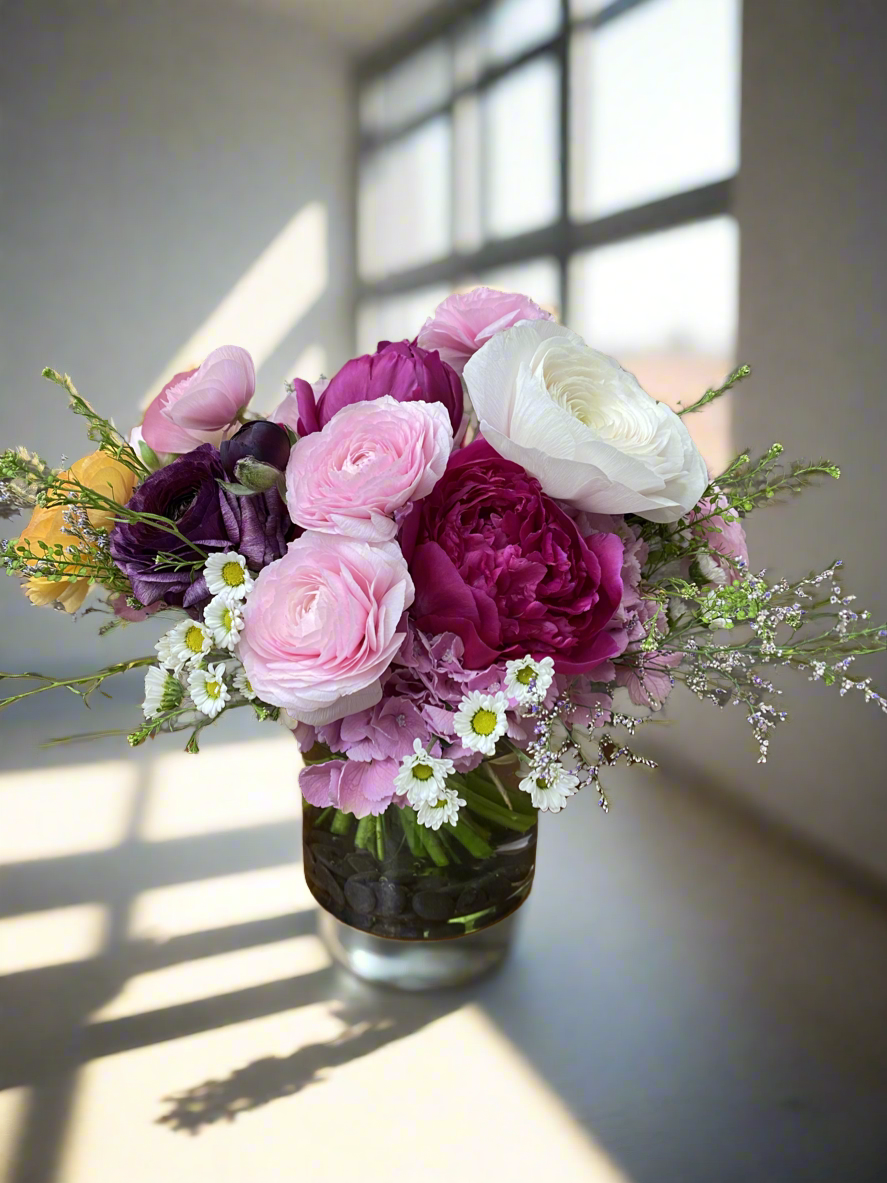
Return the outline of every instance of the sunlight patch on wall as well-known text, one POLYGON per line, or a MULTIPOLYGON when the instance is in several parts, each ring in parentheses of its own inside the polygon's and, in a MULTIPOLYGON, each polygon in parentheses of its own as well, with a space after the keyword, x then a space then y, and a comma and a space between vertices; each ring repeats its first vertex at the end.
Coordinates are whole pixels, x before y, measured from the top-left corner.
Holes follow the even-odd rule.
POLYGON ((4 1171, 13 1161, 13 1156, 27 1108, 30 1090, 22 1087, 0 1091, 0 1171, 4 1171))
POLYGON ((270 357, 324 292, 328 281, 328 214, 325 204, 315 201, 304 206, 252 264, 217 307, 169 361, 147 390, 142 401, 143 409, 174 374, 199 364, 212 349, 229 344, 239 345, 251 353, 257 369, 270 357))

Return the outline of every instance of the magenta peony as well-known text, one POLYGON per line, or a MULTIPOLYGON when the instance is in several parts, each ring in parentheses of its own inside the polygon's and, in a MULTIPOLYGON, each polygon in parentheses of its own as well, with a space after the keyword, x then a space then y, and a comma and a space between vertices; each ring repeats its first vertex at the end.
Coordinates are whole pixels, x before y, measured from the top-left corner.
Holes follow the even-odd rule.
POLYGON ((414 590, 403 555, 395 544, 370 545, 340 536, 307 532, 290 544, 284 557, 261 570, 245 608, 243 629, 238 650, 251 685, 263 701, 286 710, 295 718, 317 726, 375 705, 382 697, 380 680, 406 635, 398 629, 405 610, 412 603, 414 590))
POLYGON ((574 522, 523 469, 501 457, 482 439, 452 454, 446 474, 405 523, 403 540, 416 588, 416 600, 412 614, 419 629, 428 634, 455 633, 464 643, 464 666, 476 669, 528 653, 537 658, 552 655, 559 673, 586 673, 622 652, 627 641, 623 630, 608 628, 622 598, 623 541, 614 534, 592 534, 585 540, 574 522))
POLYGON ((442 302, 420 330, 417 341, 422 348, 437 350, 441 358, 461 374, 467 361, 496 333, 508 328, 523 320, 553 320, 552 316, 528 297, 515 293, 508 293, 484 287, 478 287, 468 292, 454 294, 442 302))
POLYGON ((454 435, 458 433, 463 420, 464 398, 460 379, 450 366, 442 362, 437 352, 430 352, 406 341, 396 342, 380 342, 376 353, 351 360, 321 389, 297 378, 293 384, 293 394, 286 399, 274 416, 295 429, 300 437, 321 430, 341 408, 353 403, 371 401, 388 394, 398 402, 441 402, 448 412, 454 435), (292 403, 294 399, 298 409, 298 420, 292 424, 292 403))
POLYGON ((345 406, 322 430, 301 440, 291 453, 286 476, 288 509, 293 520, 305 529, 341 534, 371 542, 391 541, 397 534, 397 515, 411 500, 425 497, 444 473, 454 439, 448 413, 441 403, 400 403, 387 395, 374 401, 345 406))
POLYGON ((218 445, 235 426, 241 411, 248 405, 255 391, 255 371, 251 355, 245 350, 235 346, 225 346, 212 351, 198 369, 177 374, 163 388, 147 409, 142 427, 142 438, 156 453, 185 453, 204 443, 218 445))

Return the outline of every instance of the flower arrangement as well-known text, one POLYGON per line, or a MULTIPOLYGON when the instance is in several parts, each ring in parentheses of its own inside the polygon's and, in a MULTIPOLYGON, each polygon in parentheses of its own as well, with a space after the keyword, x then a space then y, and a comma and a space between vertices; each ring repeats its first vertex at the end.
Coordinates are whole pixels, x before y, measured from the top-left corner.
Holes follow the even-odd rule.
POLYGON ((138 667, 145 670, 144 719, 128 736, 134 746, 162 732, 188 730, 187 751, 197 753, 200 732, 229 710, 244 708, 292 728, 305 756, 299 784, 306 804, 306 871, 315 896, 348 923, 387 935, 425 937, 481 929, 517 907, 530 889, 537 811, 558 813, 578 791, 593 791, 606 809, 605 770, 619 760, 652 764, 629 746, 637 727, 661 708, 677 680, 716 706, 742 705, 763 762, 774 731, 786 717, 765 669, 781 664, 887 710, 885 699, 850 667, 856 658, 885 648, 886 634, 841 587, 840 563, 801 578, 771 577, 750 565, 743 523, 748 514, 839 470, 824 460, 783 465, 779 443, 757 459, 743 453, 712 480, 683 422, 749 375, 745 366, 678 413, 650 397, 616 361, 592 349, 526 297, 479 288, 443 301, 412 342, 385 343, 313 385, 297 378, 269 420, 250 417, 254 364, 242 348, 216 349, 196 370, 176 375, 160 392, 128 439, 81 398, 68 377, 46 370, 86 422, 97 451, 60 471, 22 448, 0 456, 0 515, 32 511, 25 531, 3 545, 2 560, 33 602, 76 613, 93 587, 105 592, 106 629, 158 613, 174 617, 153 653, 79 678, 43 677, 0 707, 61 685, 86 697, 109 679, 138 667))

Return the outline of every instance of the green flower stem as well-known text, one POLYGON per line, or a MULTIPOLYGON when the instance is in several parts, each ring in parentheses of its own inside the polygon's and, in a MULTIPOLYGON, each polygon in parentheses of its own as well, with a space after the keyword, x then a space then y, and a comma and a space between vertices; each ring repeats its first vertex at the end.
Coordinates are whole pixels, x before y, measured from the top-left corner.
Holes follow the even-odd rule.
POLYGON ((330 814, 334 812, 334 808, 330 805, 322 811, 314 823, 314 828, 321 828, 330 814))
POLYGON ((385 837, 384 820, 382 815, 377 815, 374 820, 376 852, 376 856, 379 862, 384 862, 385 854, 385 837))
POLYGON ((353 816, 336 809, 330 827, 330 832, 335 835, 344 836, 349 833, 352 825, 353 816))
POLYGON ((115 664, 95 673, 74 678, 58 679, 35 672, 28 672, 17 674, 0 671, 0 679, 39 679, 46 684, 0 700, 0 710, 14 703, 49 690, 60 688, 66 688, 86 699, 90 693, 100 685, 107 678, 138 668, 156 664, 158 658, 154 655, 115 664), (81 691, 76 687, 84 686, 93 683, 89 690, 81 691))
POLYGON ((470 810, 486 820, 490 821, 501 827, 523 833, 532 828, 536 823, 536 816, 535 811, 529 814, 509 810, 490 801, 472 788, 464 787, 459 790, 470 810))
POLYGON ((419 827, 419 832, 423 846, 428 855, 437 867, 442 867, 447 866, 450 860, 443 846, 435 832, 425 827, 419 827))
POLYGON ((370 843, 374 840, 375 834, 375 819, 370 815, 359 820, 354 842, 355 848, 360 849, 364 849, 372 853, 372 849, 370 843))
POLYGON ((461 816, 455 825, 446 825, 447 832, 464 846, 466 850, 475 857, 481 859, 490 858, 493 854, 493 847, 471 828, 461 816))
POLYGON ((422 857, 425 852, 420 834, 415 811, 409 806, 405 806, 399 812, 398 816, 411 853, 415 857, 422 857))

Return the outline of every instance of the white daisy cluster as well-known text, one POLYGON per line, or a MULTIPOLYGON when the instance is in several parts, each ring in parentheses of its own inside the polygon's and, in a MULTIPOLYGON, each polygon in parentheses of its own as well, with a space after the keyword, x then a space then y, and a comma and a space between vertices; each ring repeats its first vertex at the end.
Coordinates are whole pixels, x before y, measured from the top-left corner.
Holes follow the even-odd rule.
POLYGON ((254 584, 244 557, 235 552, 211 554, 204 567, 203 574, 212 597, 205 609, 203 621, 184 619, 161 637, 156 646, 160 668, 152 667, 146 676, 144 712, 148 720, 181 705, 186 689, 194 708, 210 718, 215 718, 232 698, 232 688, 251 702, 256 696, 239 662, 229 685, 225 678, 230 669, 226 661, 209 662, 210 655, 218 649, 233 654, 244 625, 243 604, 254 584))
POLYGON ((406 795, 408 802, 416 810, 418 823, 436 831, 445 823, 455 825, 458 820, 459 809, 467 804, 454 789, 447 787, 447 780, 454 771, 454 765, 451 760, 434 756, 425 749, 420 740, 416 738, 413 745, 413 755, 404 757, 394 783, 399 793, 406 795))

